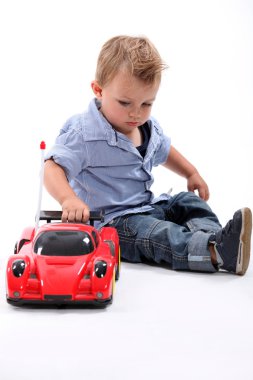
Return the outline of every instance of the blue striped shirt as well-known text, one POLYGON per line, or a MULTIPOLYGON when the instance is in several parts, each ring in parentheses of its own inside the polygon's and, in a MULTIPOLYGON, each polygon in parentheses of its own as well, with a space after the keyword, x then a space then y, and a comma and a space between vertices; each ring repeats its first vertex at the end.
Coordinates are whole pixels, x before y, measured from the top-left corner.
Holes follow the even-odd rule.
POLYGON ((75 115, 68 120, 60 131, 54 146, 47 152, 45 159, 52 159, 63 168, 70 184, 77 195, 88 205, 91 210, 105 210, 105 224, 117 216, 132 213, 144 212, 151 209, 153 203, 169 198, 167 194, 163 194, 156 199, 150 188, 153 183, 152 167, 166 162, 170 148, 170 138, 163 134, 162 130, 157 121, 152 116, 148 121, 151 133, 150 139, 144 159, 130 140, 122 133, 115 131, 99 111, 100 103, 94 98, 90 104, 87 111, 82 114, 75 115))

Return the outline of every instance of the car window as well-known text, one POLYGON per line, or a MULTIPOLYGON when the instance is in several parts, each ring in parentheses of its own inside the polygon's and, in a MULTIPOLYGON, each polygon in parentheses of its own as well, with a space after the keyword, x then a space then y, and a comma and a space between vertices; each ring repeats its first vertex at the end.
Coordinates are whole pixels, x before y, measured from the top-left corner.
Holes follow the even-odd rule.
POLYGON ((38 236, 34 246, 34 253, 41 255, 52 256, 74 256, 85 255, 91 253, 94 249, 94 247, 90 236, 87 232, 79 231, 47 231, 38 236))

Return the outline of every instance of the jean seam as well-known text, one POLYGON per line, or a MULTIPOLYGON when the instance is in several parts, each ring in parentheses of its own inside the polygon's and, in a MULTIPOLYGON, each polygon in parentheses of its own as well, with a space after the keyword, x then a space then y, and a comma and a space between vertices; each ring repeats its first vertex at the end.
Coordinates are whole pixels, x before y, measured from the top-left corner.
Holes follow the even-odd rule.
POLYGON ((152 246, 153 244, 154 249, 156 248, 160 249, 164 251, 164 253, 168 253, 170 257, 174 260, 178 262, 188 262, 188 260, 187 256, 184 256, 178 255, 171 250, 170 246, 165 245, 160 243, 154 242, 151 239, 147 238, 136 239, 132 238, 126 238, 125 236, 121 238, 121 241, 123 241, 127 243, 130 242, 136 244, 141 244, 149 254, 150 257, 153 257, 152 253, 149 247, 151 242, 152 246))
POLYGON ((149 238, 141 238, 135 240, 136 244, 138 244, 142 245, 147 253, 148 256, 154 259, 158 256, 161 258, 162 258, 166 259, 166 254, 171 257, 172 255, 172 253, 170 247, 167 245, 162 244, 157 242, 155 242, 149 238), (152 249, 149 247, 152 247, 154 251, 157 249, 159 250, 159 255, 153 254, 152 253, 152 249))

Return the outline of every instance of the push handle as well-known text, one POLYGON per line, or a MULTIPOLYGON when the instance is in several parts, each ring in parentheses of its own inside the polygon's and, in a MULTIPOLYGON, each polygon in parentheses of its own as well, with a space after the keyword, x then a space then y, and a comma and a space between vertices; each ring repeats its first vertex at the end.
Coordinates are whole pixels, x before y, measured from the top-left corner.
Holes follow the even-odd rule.
MULTIPOLYGON (((47 211, 43 210, 41 211, 40 212, 40 220, 46 220, 48 224, 49 223, 52 221, 61 220, 62 215, 62 211, 47 211)), ((104 222, 104 214, 103 210, 99 211, 90 211, 90 215, 89 222, 90 220, 90 225, 94 226, 94 221, 99 221, 104 222)))
POLYGON ((43 186, 44 178, 44 154, 46 147, 46 145, 44 141, 41 141, 40 145, 41 157, 40 177, 39 190, 38 204, 37 208, 36 219, 35 227, 36 231, 39 225, 39 219, 41 207, 42 199, 43 186))

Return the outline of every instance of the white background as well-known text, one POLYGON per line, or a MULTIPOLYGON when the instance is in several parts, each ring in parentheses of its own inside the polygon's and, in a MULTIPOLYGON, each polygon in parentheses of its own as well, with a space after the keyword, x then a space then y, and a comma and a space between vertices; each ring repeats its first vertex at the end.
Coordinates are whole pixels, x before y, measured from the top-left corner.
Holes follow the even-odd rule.
MULTIPOLYGON (((94 77, 96 61, 101 45, 109 38, 117 34, 146 35, 153 41, 170 68, 164 75, 162 85, 153 112, 174 144, 198 169, 209 185, 211 194, 209 203, 224 225, 237 208, 248 206, 253 208, 252 174, 253 100, 253 1, 247 0, 178 1, 148 0, 133 1, 99 0, 90 2, 77 0, 11 1, 0 2, 0 88, 1 146, 0 151, 1 183, 0 326, 0 380, 61 379, 168 379, 253 379, 253 263, 243 278, 222 273, 215 275, 177 272, 158 267, 123 263, 121 277, 117 285, 114 303, 104 310, 66 309, 16 309, 5 302, 5 270, 7 258, 12 254, 14 244, 24 227, 34 222, 38 196, 40 155, 39 144, 42 139, 50 147, 64 121, 73 114, 84 111, 92 97, 90 82, 94 77)), ((154 191, 157 195, 173 186, 173 194, 185 189, 186 181, 161 168, 154 170, 156 181, 154 191)), ((43 208, 60 208, 44 191, 43 208)))

